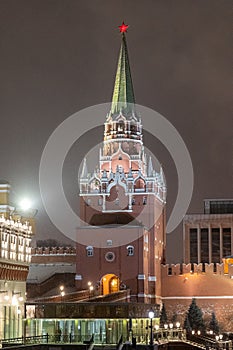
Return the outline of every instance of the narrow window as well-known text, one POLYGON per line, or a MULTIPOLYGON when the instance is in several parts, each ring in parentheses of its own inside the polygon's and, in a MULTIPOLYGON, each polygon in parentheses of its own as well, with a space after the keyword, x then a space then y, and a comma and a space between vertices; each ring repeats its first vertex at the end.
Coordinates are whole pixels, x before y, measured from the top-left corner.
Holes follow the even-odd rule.
POLYGON ((107 240, 107 246, 112 246, 112 240, 107 240))
POLYGON ((91 246, 87 246, 89 247, 86 247, 87 256, 90 257, 94 255, 93 247, 91 246))
POLYGON ((134 254, 134 247, 132 246, 127 246, 127 255, 129 256, 133 256, 134 254))

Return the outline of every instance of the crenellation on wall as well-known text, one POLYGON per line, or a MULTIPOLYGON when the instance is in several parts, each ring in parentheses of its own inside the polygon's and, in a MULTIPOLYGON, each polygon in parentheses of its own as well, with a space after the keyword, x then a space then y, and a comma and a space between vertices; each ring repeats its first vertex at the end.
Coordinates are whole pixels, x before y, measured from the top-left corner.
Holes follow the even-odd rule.
POLYGON ((75 255, 76 253, 76 249, 75 247, 71 247, 62 246, 58 247, 36 247, 32 248, 32 255, 60 255, 58 254, 65 255, 75 255))
POLYGON ((229 265, 228 273, 224 273, 224 264, 210 264, 193 264, 163 265, 161 266, 162 286, 162 302, 165 304, 170 320, 175 310, 179 317, 179 322, 184 323, 185 314, 188 310, 190 303, 191 305, 192 297, 196 299, 203 312, 204 317, 208 324, 212 312, 214 311, 219 322, 220 322, 222 329, 230 331, 232 321, 233 307, 232 285, 233 265, 229 265), (183 271, 184 272, 178 275, 178 271, 183 271))
POLYGON ((172 270, 172 274, 177 275, 179 275, 181 272, 181 264, 172 264, 171 266, 172 270))
POLYGON ((191 269, 191 264, 182 264, 183 270, 183 274, 190 273, 191 269))
POLYGON ((51 247, 53 248, 47 247, 37 247, 32 249, 31 265, 38 264, 43 264, 41 265, 52 264, 60 263, 67 264, 74 264, 76 261, 76 251, 75 247, 51 247))
POLYGON ((228 274, 224 273, 224 264, 213 264, 215 263, 207 264, 208 263, 202 264, 194 264, 188 263, 190 264, 169 264, 161 265, 162 276, 164 277, 169 276, 175 276, 180 275, 180 276, 188 274, 200 274, 219 275, 232 276, 233 274, 233 265, 229 265, 229 270, 228 274))

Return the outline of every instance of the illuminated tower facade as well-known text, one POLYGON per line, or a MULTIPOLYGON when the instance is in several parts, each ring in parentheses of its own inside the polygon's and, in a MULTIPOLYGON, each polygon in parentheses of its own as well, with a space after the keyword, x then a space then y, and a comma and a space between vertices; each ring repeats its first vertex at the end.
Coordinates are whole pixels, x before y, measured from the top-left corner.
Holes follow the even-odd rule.
POLYGON ((164 261, 165 239, 165 214, 166 186, 162 169, 156 173, 151 157, 146 156, 143 143, 143 132, 141 118, 136 108, 125 34, 127 26, 123 24, 120 28, 122 38, 114 86, 111 108, 107 115, 104 127, 104 140, 99 152, 99 158, 96 170, 88 172, 88 159, 84 159, 80 180, 80 214, 82 219, 86 224, 78 229, 78 235, 86 235, 91 234, 102 238, 100 244, 93 244, 91 240, 87 246, 77 243, 77 260, 76 285, 78 289, 85 289, 89 281, 99 290, 100 294, 109 294, 126 288, 130 290, 130 301, 151 302, 160 302, 161 291, 160 265, 164 261))

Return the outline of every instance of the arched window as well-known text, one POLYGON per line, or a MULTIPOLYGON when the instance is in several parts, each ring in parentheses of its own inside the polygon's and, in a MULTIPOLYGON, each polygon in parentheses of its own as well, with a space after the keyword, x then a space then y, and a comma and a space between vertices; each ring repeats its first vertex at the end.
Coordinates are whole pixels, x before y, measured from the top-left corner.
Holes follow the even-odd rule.
POLYGON ((92 246, 87 246, 86 249, 87 256, 90 257, 94 255, 94 251, 92 246))
POLYGON ((112 240, 107 240, 107 246, 112 246, 112 240))
POLYGON ((144 192, 145 190, 145 183, 144 179, 143 179, 139 177, 135 182, 134 185, 135 192, 144 192))
POLYGON ((127 255, 129 256, 133 256, 134 254, 134 247, 130 245, 131 246, 127 246, 127 255))

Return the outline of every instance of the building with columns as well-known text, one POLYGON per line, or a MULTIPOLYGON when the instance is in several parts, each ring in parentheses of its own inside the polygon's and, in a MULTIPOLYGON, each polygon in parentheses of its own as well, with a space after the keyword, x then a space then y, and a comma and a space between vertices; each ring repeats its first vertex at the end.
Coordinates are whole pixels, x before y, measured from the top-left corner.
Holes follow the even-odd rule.
POLYGON ((88 169, 88 159, 84 159, 80 180, 80 216, 85 224, 78 228, 78 235, 101 237, 100 241, 93 243, 91 237, 87 245, 77 243, 77 260, 76 283, 77 289, 85 289, 90 280, 99 290, 100 295, 118 291, 125 288, 130 289, 130 300, 144 302, 161 302, 161 289, 160 266, 164 261, 165 239, 165 217, 166 187, 162 168, 157 172, 154 168, 152 158, 148 156, 144 150, 142 120, 136 108, 125 34, 121 27, 121 44, 110 111, 108 111, 104 128, 103 143, 100 151, 96 169, 88 169))
POLYGON ((222 200, 204 200, 204 214, 194 214, 186 215, 183 222, 183 236, 184 258, 184 263, 221 263, 223 258, 233 255, 233 200, 222 200))
POLYGON ((10 338, 22 336, 22 320, 24 316, 24 304, 26 297, 26 281, 28 273, 31 256, 31 248, 32 226, 29 220, 23 219, 20 215, 15 212, 15 208, 9 204, 10 184, 5 181, 0 181, 0 265, 0 338, 10 338))

